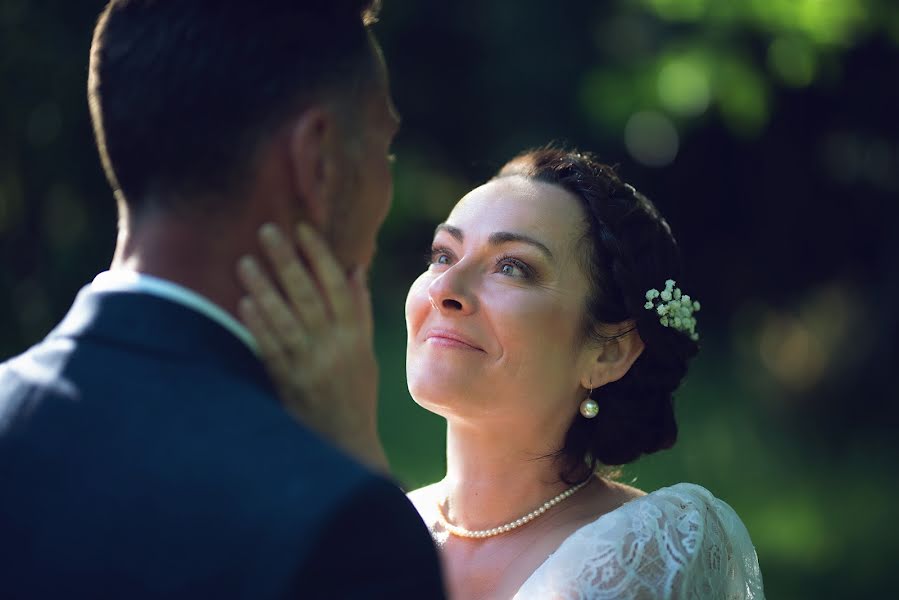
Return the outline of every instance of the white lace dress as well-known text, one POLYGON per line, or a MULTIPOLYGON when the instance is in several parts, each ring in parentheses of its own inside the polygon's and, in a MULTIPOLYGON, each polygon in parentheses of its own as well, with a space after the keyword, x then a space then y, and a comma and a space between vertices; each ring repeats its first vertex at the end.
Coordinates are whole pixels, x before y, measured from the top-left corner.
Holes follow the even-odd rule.
POLYGON ((514 596, 514 600, 669 600, 764 600, 764 594, 757 556, 745 526, 731 507, 697 484, 680 483, 633 500, 579 529, 565 540, 529 578, 514 596))

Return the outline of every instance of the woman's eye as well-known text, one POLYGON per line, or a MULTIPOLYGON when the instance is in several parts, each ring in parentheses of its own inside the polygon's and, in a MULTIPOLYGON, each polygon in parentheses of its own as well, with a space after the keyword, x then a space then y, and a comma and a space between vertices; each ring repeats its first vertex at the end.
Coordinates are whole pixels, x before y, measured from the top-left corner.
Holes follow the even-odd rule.
POLYGON ((499 272, 504 275, 512 277, 527 279, 531 278, 533 274, 532 270, 526 264, 519 260, 511 257, 505 257, 499 261, 499 272))
POLYGON ((437 264, 440 265, 448 265, 452 263, 452 257, 449 251, 443 248, 438 247, 434 247, 427 252, 425 256, 425 261, 428 266, 437 264))

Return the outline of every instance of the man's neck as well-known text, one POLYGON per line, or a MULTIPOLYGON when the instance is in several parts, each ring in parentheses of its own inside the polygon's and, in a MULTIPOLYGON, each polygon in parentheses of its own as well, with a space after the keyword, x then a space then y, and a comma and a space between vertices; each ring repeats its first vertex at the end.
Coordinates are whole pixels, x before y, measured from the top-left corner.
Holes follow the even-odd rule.
POLYGON ((136 227, 120 226, 115 254, 110 269, 125 269, 158 277, 181 285, 205 297, 236 317, 239 299, 244 295, 235 275, 235 267, 239 258, 248 253, 261 254, 255 243, 254 226, 237 223, 200 226, 187 220, 159 217, 145 219, 136 227))

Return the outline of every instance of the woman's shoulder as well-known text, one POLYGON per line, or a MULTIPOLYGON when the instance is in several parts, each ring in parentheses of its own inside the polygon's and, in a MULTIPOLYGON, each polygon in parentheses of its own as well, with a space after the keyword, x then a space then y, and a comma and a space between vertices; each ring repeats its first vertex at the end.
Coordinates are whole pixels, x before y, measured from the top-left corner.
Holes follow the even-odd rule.
POLYGON ((632 498, 641 502, 624 504, 620 509, 629 510, 649 505, 664 507, 674 512, 681 512, 687 510, 715 510, 725 503, 701 485, 683 482, 660 488, 649 493, 643 492, 635 488, 627 487, 632 490, 636 490, 639 494, 632 498))
MULTIPOLYGON (((686 557, 696 557, 709 548, 725 548, 743 553, 755 554, 747 529, 734 509, 726 502, 701 485, 683 482, 659 489, 650 493, 641 495, 622 505, 615 512, 626 530, 617 532, 623 533, 661 536, 657 539, 676 540, 682 547, 686 557)), ((631 537, 626 536, 618 538, 622 544, 630 543, 641 536, 631 537)))
POLYGON ((634 486, 630 485, 611 479, 603 477, 601 479, 605 493, 611 497, 613 502, 619 505, 623 505, 631 501, 648 496, 647 492, 634 486))
POLYGON ((734 509, 726 502, 701 485, 683 482, 659 489, 643 496, 628 504, 623 505, 621 509, 641 516, 643 520, 655 521, 660 528, 678 526, 683 530, 687 521, 695 524, 689 529, 707 537, 715 535, 725 539, 748 537, 748 532, 734 509))
POLYGON ((612 489, 631 498, 572 534, 534 575, 518 598, 552 597, 556 594, 574 592, 598 598, 683 597, 715 597, 757 600, 764 597, 756 553, 745 527, 731 507, 701 486, 689 483, 680 483, 647 494, 633 487, 615 483, 612 489))

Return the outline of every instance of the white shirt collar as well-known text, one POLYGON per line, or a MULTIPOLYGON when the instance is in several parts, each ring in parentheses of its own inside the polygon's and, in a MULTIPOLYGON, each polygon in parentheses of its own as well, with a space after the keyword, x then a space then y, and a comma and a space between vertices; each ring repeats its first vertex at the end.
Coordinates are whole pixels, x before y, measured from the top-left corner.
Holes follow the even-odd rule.
POLYGON ((254 352, 258 355, 258 347, 254 338, 247 328, 225 310, 205 297, 183 286, 158 277, 123 269, 100 272, 94 279, 90 286, 92 290, 102 292, 134 292, 145 293, 171 301, 199 312, 229 330, 254 352))

